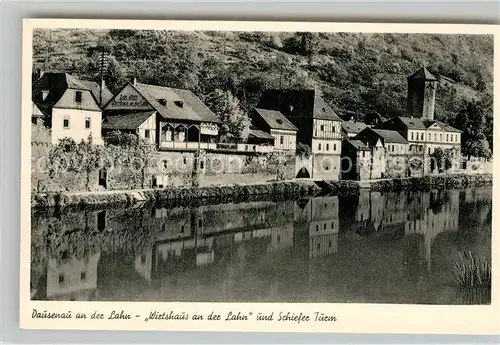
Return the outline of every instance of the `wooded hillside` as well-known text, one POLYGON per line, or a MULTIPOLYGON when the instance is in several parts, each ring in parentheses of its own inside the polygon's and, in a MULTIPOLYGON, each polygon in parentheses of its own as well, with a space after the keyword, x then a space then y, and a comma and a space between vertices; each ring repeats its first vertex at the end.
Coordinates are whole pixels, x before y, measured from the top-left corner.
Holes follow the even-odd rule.
POLYGON ((98 80, 98 51, 104 49, 110 52, 109 67, 105 78, 109 88, 115 93, 126 81, 135 77, 141 82, 190 89, 204 99, 216 89, 230 92, 238 98, 244 108, 248 110, 256 103, 262 90, 269 88, 317 88, 335 110, 376 111, 384 116, 405 115, 406 97, 406 77, 424 64, 440 81, 437 93, 436 118, 453 124, 458 114, 474 103, 484 119, 481 131, 488 140, 490 148, 492 143, 493 37, 483 35, 375 34, 332 33, 200 32, 180 32, 132 30, 72 30, 37 30, 34 35, 34 72, 38 67, 47 70, 64 70, 83 78, 98 80))

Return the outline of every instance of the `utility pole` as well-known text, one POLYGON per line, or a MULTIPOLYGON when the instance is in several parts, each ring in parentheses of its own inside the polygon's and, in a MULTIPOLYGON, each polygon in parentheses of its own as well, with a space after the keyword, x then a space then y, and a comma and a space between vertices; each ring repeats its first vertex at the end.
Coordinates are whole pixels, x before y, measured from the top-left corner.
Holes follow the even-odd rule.
POLYGON ((106 51, 102 50, 99 60, 100 78, 100 91, 99 102, 99 106, 102 107, 102 96, 104 85, 105 87, 104 76, 108 66, 108 55, 106 51))

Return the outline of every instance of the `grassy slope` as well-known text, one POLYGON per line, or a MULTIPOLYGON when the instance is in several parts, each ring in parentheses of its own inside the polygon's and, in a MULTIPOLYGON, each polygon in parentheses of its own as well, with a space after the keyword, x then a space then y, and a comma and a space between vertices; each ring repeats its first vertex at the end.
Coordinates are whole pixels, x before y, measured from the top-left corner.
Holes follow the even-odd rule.
MULTIPOLYGON (((453 116, 456 106, 461 99, 479 98, 492 92, 493 76, 493 39, 487 36, 459 35, 433 35, 322 33, 317 36, 313 56, 293 55, 287 45, 287 40, 293 33, 265 34, 208 32, 158 33, 155 37, 138 35, 124 38, 113 37, 113 44, 121 43, 129 51, 124 54, 115 51, 114 55, 127 77, 140 73, 139 78, 145 82, 149 81, 162 82, 155 79, 155 67, 148 78, 144 69, 162 56, 168 55, 167 62, 182 59, 183 49, 196 52, 187 58, 193 60, 191 69, 195 69, 208 57, 213 57, 225 63, 230 69, 236 66, 241 70, 231 72, 242 80, 258 76, 269 79, 266 85, 275 86, 280 78, 279 85, 287 87, 285 75, 282 81, 278 72, 268 66, 278 57, 285 61, 286 67, 302 86, 318 88, 334 108, 358 110, 374 109, 385 115, 404 114, 406 91, 406 77, 424 63, 433 73, 447 77, 447 82, 442 82, 438 91, 436 112, 437 116, 445 119, 453 116), (133 47, 143 42, 150 50, 152 45, 157 50, 139 58, 133 47)), ((46 66, 50 69, 82 71, 82 64, 87 63, 88 48, 109 35, 107 31, 75 30, 58 30, 50 32, 40 30, 34 34, 34 65, 39 67, 44 60, 49 46, 52 59, 46 66)), ((258 96, 243 100, 246 106, 252 106, 258 96)))

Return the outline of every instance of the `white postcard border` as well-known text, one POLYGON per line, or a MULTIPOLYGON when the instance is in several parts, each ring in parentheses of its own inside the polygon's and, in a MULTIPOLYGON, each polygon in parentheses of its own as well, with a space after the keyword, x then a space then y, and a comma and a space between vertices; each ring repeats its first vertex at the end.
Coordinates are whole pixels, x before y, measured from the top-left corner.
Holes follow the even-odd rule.
MULTIPOLYGON (((488 335, 500 333, 499 265, 500 259, 499 240, 497 203, 493 201, 492 262, 493 268, 492 303, 488 306, 439 306, 421 305, 322 303, 225 303, 135 302, 94 302, 30 301, 30 295, 30 209, 31 157, 30 135, 32 40, 32 28, 78 28, 107 29, 111 28, 189 30, 280 31, 309 31, 401 33, 486 34, 494 35, 494 77, 498 80, 499 71, 498 67, 500 47, 499 27, 494 25, 343 23, 199 21, 109 20, 63 19, 25 19, 23 25, 22 87, 21 187, 20 310, 20 327, 27 329, 133 330, 239 331, 280 332, 436 334, 469 334, 488 335), (337 317, 337 322, 277 322, 249 321, 212 321, 205 319, 213 310, 224 320, 229 313, 252 313, 254 318, 259 311, 264 314, 284 312, 310 314, 313 318, 315 311, 337 317), (206 316, 204 321, 143 321, 152 310, 165 311, 176 310, 206 316), (33 309, 58 313, 72 312, 73 318, 67 320, 32 318, 33 309), (113 310, 119 313, 123 311, 131 315, 131 320, 107 319, 113 310), (104 315, 104 320, 90 319, 95 310, 104 315), (88 319, 75 319, 76 313, 87 313, 88 319)), ((494 86, 494 114, 498 117, 499 103, 498 87, 494 86)), ((493 187, 493 199, 498 197, 498 184, 494 178, 493 187)), ((493 171, 494 177, 499 171, 498 159, 494 159, 493 171)), ((494 151, 499 153, 500 143, 494 140, 494 151)), ((500 124, 494 120, 494 133, 498 133, 500 124)))

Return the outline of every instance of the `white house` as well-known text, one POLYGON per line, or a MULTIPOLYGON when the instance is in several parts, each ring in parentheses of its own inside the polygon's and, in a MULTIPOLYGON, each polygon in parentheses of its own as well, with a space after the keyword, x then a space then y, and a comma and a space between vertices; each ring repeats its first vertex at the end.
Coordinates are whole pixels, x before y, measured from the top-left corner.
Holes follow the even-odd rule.
MULTIPOLYGON (((70 138, 78 142, 91 138, 94 144, 102 144, 101 129, 102 114, 99 104, 100 95, 95 94, 96 90, 92 91, 88 86, 92 82, 85 81, 81 81, 67 73, 51 72, 45 73, 37 80, 32 84, 32 101, 45 116, 43 120, 45 125, 51 129, 52 143, 55 144, 61 139, 66 138, 70 138)), ((108 90, 105 95, 110 95, 108 90)))

